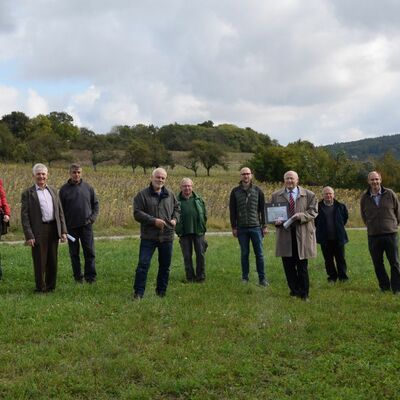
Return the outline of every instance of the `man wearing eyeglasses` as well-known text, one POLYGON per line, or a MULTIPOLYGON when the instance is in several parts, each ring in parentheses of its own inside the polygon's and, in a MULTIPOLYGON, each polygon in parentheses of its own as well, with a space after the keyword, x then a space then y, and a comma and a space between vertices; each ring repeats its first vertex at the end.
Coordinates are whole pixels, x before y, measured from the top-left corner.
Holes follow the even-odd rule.
POLYGON ((252 183, 252 175, 251 170, 247 167, 243 167, 240 172, 240 184, 231 191, 229 205, 231 226, 233 236, 238 238, 241 254, 242 282, 247 283, 249 280, 249 256, 250 250, 249 245, 251 240, 256 259, 256 267, 259 281, 259 285, 266 287, 268 284, 265 274, 263 248, 263 237, 267 232, 267 228, 265 214, 265 196, 261 189, 252 183))

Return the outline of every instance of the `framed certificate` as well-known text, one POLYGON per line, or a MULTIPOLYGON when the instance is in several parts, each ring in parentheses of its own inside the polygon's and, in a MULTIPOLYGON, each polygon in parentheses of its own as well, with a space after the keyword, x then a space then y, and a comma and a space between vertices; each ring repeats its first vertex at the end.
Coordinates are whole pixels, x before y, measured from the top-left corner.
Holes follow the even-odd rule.
POLYGON ((289 206, 287 202, 282 202, 278 203, 266 203, 265 205, 265 209, 267 221, 267 223, 274 224, 276 220, 279 220, 284 222, 288 220, 288 208, 289 206))

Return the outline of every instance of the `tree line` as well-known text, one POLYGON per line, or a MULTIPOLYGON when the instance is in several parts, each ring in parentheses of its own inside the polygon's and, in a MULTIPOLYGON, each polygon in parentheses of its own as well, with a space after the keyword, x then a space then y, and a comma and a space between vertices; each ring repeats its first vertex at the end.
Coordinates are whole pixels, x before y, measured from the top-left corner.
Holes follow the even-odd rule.
POLYGON ((20 111, 14 111, 0 119, 0 160, 29 163, 33 163, 39 160, 47 162, 50 166, 53 161, 62 160, 72 161, 71 150, 86 150, 94 169, 100 163, 112 160, 132 169, 141 168, 146 172, 150 168, 180 164, 197 175, 199 167, 203 166, 209 175, 212 168, 219 166, 227 169, 227 152, 245 152, 254 154, 247 164, 251 167, 257 179, 261 181, 276 182, 281 181, 285 170, 296 170, 304 184, 313 185, 327 185, 344 188, 365 188, 367 173, 375 168, 381 172, 385 184, 400 191, 400 163, 390 151, 379 158, 372 158, 362 161, 348 157, 345 151, 331 152, 323 147, 318 147, 307 141, 299 140, 284 146, 269 137, 250 128, 240 128, 231 124, 214 125, 213 121, 206 121, 197 125, 173 123, 159 127, 144 124, 115 126, 107 134, 96 134, 93 130, 75 125, 72 116, 65 112, 55 112, 30 118, 20 111), (183 156, 173 157, 171 151, 182 151, 183 156))
POLYGON ((377 170, 381 173, 384 184, 400 192, 400 161, 396 159, 391 151, 378 158, 371 157, 364 161, 351 158, 343 151, 332 153, 322 147, 318 147, 307 141, 298 140, 285 146, 267 146, 263 148, 258 148, 249 164, 258 180, 272 182, 282 181, 285 171, 292 170, 297 171, 303 184, 325 186, 329 185, 337 188, 362 189, 366 187, 368 173, 373 170, 377 170))
POLYGON ((65 112, 55 112, 30 118, 21 112, 15 111, 3 116, 0 121, 0 160, 30 163, 40 159, 50 164, 55 160, 71 160, 71 150, 88 150, 90 160, 94 168, 101 162, 113 160, 125 166, 131 167, 133 171, 139 167, 145 170, 163 165, 174 167, 177 161, 171 156, 171 151, 186 151, 186 157, 178 159, 181 164, 196 174, 201 164, 209 175, 212 168, 216 166, 226 167, 227 152, 254 152, 258 147, 276 143, 267 135, 255 131, 250 128, 242 128, 229 124, 215 126, 211 120, 195 125, 169 124, 159 128, 153 125, 138 124, 131 126, 123 125, 115 126, 107 134, 97 134, 92 130, 84 127, 80 128, 74 124, 72 116, 65 112))

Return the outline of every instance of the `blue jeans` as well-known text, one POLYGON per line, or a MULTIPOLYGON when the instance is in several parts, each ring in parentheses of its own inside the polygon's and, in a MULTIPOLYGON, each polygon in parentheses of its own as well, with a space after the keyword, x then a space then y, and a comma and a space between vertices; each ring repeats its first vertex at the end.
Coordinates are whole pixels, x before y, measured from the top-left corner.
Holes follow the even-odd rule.
POLYGON ((262 243, 263 237, 261 228, 256 227, 254 228, 237 228, 237 235, 241 250, 241 256, 242 278, 248 280, 249 274, 249 255, 250 251, 249 244, 251 240, 256 259, 256 267, 260 282, 265 278, 264 264, 263 247, 262 243))
POLYGON ((158 249, 158 261, 159 265, 157 278, 156 293, 162 295, 166 292, 168 284, 171 260, 172 256, 173 245, 173 241, 163 242, 155 241, 153 240, 141 239, 140 245, 139 260, 135 274, 134 287, 134 293, 142 296, 144 295, 148 272, 153 254, 156 248, 158 249))

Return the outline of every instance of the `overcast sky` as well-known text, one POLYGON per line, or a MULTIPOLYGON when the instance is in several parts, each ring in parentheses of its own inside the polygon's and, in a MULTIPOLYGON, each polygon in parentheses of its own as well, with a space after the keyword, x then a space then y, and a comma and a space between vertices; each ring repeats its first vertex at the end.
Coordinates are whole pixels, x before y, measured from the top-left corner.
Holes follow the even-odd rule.
POLYGON ((215 124, 229 123, 266 133, 283 145, 300 138, 320 145, 400 132, 400 1, 392 0, 138 0, 0 0, 0 116, 15 110, 24 112, 31 117, 53 111, 66 111, 72 115, 76 124, 93 129, 97 133, 107 133, 115 125, 144 123, 160 126, 170 123, 198 123, 211 119, 215 124))

